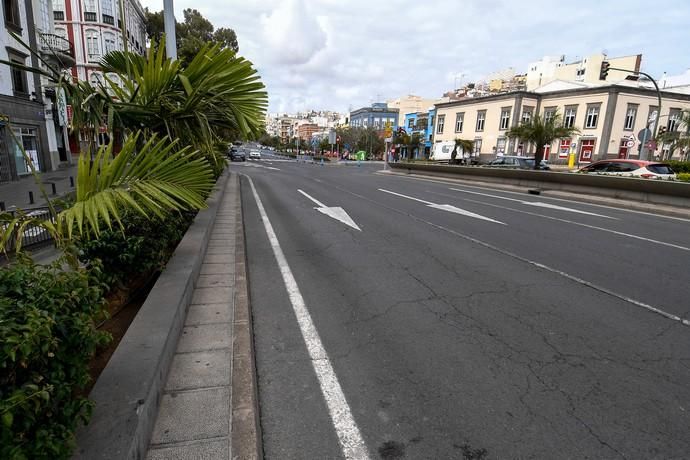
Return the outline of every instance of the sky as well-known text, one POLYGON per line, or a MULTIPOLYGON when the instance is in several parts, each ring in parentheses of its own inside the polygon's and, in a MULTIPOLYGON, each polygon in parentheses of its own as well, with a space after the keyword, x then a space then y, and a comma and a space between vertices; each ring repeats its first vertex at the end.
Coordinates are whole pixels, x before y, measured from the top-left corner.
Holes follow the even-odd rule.
MULTIPOLYGON (((519 73, 525 73, 529 64, 546 56, 565 56, 568 61, 602 52, 612 57, 643 53, 642 70, 658 78, 664 72, 674 76, 690 68, 690 26, 690 0, 667 0, 658 4, 649 0, 582 0, 567 2, 554 0, 337 0, 174 0, 175 16, 181 22, 183 8, 195 8, 215 26, 233 28, 237 34, 241 55, 250 60, 258 70, 269 93, 269 112, 289 113, 312 109, 344 112, 377 102, 412 94, 435 99, 454 86, 485 79, 490 73, 511 67, 519 73)), ((140 0, 143 6, 155 11, 163 9, 163 0, 140 0)))

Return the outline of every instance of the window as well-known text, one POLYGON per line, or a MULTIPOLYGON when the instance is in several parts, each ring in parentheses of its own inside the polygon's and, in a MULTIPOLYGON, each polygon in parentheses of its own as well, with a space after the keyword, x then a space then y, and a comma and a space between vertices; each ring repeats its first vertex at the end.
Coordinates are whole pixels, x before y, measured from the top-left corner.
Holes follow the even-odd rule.
POLYGON ((482 139, 480 138, 474 140, 474 146, 473 153, 476 154, 480 154, 482 145, 482 139))
POLYGON ((523 107, 521 122, 523 124, 529 124, 531 121, 534 108, 532 107, 523 107))
POLYGON ((455 132, 462 132, 464 121, 464 112, 457 112, 456 115, 455 132))
POLYGON ((94 30, 88 30, 86 32, 87 52, 89 61, 96 61, 100 59, 101 55, 98 32, 94 30))
POLYGON ((544 118, 544 122, 547 123, 551 121, 554 117, 556 113, 556 108, 554 107, 547 107, 546 109, 545 107, 544 118))
POLYGON ((3 7, 5 19, 6 24, 20 30, 21 32, 21 20, 18 0, 3 0, 3 7))
POLYGON ((484 130, 484 126, 486 114, 486 110, 481 110, 483 111, 478 111, 477 115, 476 126, 475 131, 480 132, 484 130))
POLYGON ((104 33, 103 37, 104 39, 104 51, 106 54, 117 50, 116 46, 115 35, 110 33, 104 33))
MULTIPOLYGON (((15 96, 19 97, 28 98, 29 93, 26 72, 20 69, 13 67, 10 68, 13 92, 15 96)), ((12 50, 7 49, 9 61, 18 64, 25 65, 26 61, 26 56, 12 50)))
POLYGON ((585 128, 596 128, 599 114, 600 106, 589 106, 587 109, 586 119, 585 124, 585 128))
POLYGON ((573 127, 575 122, 576 116, 576 107, 566 107, 565 111, 564 120, 564 127, 569 128, 573 127))
POLYGON ((670 132, 676 131, 678 128, 681 116, 681 109, 671 109, 669 114, 669 118, 667 126, 667 131, 670 132))
POLYGON ((502 156, 505 152, 506 144, 506 139, 505 137, 501 137, 497 139, 496 152, 497 154, 501 154, 502 156))
POLYGON ((415 124, 415 122, 414 118, 410 118, 409 120, 408 118, 408 128, 413 128, 415 124))
POLYGON ((438 118, 437 129, 436 133, 438 134, 442 134, 444 129, 445 119, 445 115, 439 115, 438 118))
POLYGON ((510 112, 511 108, 502 108, 500 118, 499 130, 507 130, 509 126, 510 116, 510 112))
POLYGON ((101 0, 101 11, 103 15, 108 15, 112 17, 113 15, 113 7, 112 0, 101 0))
POLYGON ((626 113, 624 125, 624 130, 633 130, 636 118, 637 112, 637 105, 628 104, 628 107, 626 113))
POLYGON ((84 0, 84 11, 93 12, 97 12, 96 5, 96 0, 84 0))

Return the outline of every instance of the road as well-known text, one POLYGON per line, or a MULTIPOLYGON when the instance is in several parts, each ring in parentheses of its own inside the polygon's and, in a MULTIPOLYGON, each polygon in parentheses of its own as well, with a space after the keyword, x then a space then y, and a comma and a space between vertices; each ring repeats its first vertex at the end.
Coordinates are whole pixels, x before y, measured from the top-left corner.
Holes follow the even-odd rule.
POLYGON ((434 459, 575 458, 689 458, 690 448, 690 234, 686 220, 519 193, 381 173, 382 164, 324 166, 285 161, 263 154, 263 159, 230 166, 243 175, 241 180, 264 451, 267 459, 394 458, 434 459))

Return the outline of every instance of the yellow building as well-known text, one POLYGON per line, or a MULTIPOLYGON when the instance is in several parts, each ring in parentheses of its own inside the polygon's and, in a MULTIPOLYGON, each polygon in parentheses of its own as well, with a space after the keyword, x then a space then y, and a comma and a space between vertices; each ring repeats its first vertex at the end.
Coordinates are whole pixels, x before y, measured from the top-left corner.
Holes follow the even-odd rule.
MULTIPOLYGON (((643 87, 620 84, 616 85, 598 86, 561 82, 553 82, 534 92, 520 91, 477 98, 467 98, 463 100, 436 105, 436 117, 434 129, 434 142, 452 141, 456 138, 472 140, 475 146, 474 152, 484 161, 499 155, 534 155, 535 147, 507 137, 506 132, 520 123, 529 121, 536 113, 543 117, 548 117, 557 112, 563 117, 564 122, 578 128, 581 133, 570 139, 559 140, 548 146, 545 158, 553 162, 566 161, 571 142, 575 143, 578 162, 585 163, 604 158, 626 157, 637 158, 641 140, 638 135, 644 127, 655 127, 649 120, 655 118, 658 104, 656 91, 643 87)), ((672 131, 678 128, 678 120, 682 110, 690 110, 690 94, 662 91, 662 104, 660 125, 672 131)), ((657 146, 654 155, 664 155, 665 146, 657 146)))
MULTIPOLYGON (((529 64, 526 79, 527 90, 531 91, 551 82, 559 80, 573 82, 580 82, 592 84, 608 84, 598 79, 603 60, 609 61, 611 67, 623 69, 630 71, 640 71, 642 54, 610 58, 601 53, 589 56, 569 63, 565 63, 565 56, 555 57, 545 57, 540 61, 529 64)), ((607 80, 609 83, 623 81, 630 73, 611 70, 608 74, 607 80)))

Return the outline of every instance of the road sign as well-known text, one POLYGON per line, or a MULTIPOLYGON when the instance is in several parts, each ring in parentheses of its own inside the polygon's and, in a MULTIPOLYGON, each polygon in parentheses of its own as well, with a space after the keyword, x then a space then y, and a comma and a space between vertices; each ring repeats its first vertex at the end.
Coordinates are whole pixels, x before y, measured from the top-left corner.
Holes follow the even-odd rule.
POLYGON ((330 144, 332 145, 336 143, 336 133, 335 129, 330 129, 329 132, 329 137, 328 139, 330 144))
POLYGON ((644 141, 649 139, 652 137, 652 133, 650 129, 648 128, 644 128, 638 132, 638 138, 642 140, 644 143, 644 141))
POLYGON ((635 145, 635 141, 631 139, 630 139, 626 142, 626 146, 629 148, 634 146, 635 145))
POLYGON ((649 150, 656 150, 657 146, 657 145, 656 141, 652 140, 649 141, 645 143, 645 148, 649 150))

